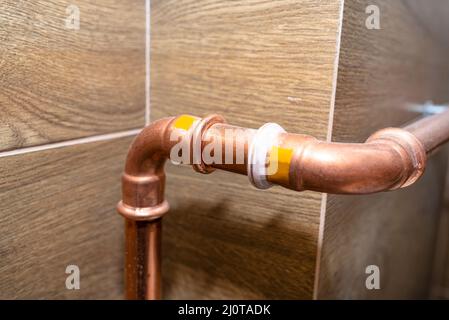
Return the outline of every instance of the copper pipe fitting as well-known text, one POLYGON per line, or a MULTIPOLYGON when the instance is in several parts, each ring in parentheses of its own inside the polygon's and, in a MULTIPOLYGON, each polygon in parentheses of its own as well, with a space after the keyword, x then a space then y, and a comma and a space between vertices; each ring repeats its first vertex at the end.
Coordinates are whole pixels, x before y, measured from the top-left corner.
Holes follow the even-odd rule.
POLYGON ((170 152, 180 139, 188 137, 192 156, 189 160, 197 171, 207 173, 212 171, 213 167, 207 165, 200 159, 195 159, 193 150, 194 146, 203 147, 203 136, 210 126, 225 121, 219 116, 210 116, 202 120, 197 117, 183 116, 162 119, 145 128, 134 140, 129 150, 124 173, 122 177, 122 199, 117 206, 117 210, 125 219, 126 246, 125 253, 125 275, 126 299, 147 299, 152 300, 161 298, 161 277, 160 254, 161 218, 169 211, 169 204, 164 200, 165 178, 164 168, 166 160, 170 158, 170 152))
POLYGON ((210 173, 216 169, 247 175, 254 186, 264 190, 276 184, 297 191, 309 190, 328 193, 345 194, 363 194, 393 190, 411 185, 421 177, 425 169, 427 157, 449 139, 449 111, 444 113, 423 119, 403 128, 386 128, 375 133, 364 143, 332 143, 320 141, 311 136, 287 133, 277 124, 267 124, 256 130, 227 125, 221 116, 213 115, 203 119, 186 115, 158 120, 144 129, 135 139, 130 148, 122 180, 122 199, 117 208, 126 221, 126 263, 125 267, 126 295, 127 299, 161 299, 161 238, 162 218, 170 209, 164 198, 165 175, 164 168, 166 160, 180 157, 184 159, 183 163, 192 165, 195 170, 201 173, 210 173), (210 151, 213 161, 204 156, 205 151, 210 151), (181 145, 187 148, 177 149, 181 145))
POLYGON ((280 138, 280 147, 291 151, 292 155, 290 161, 288 175, 279 177, 275 175, 267 177, 271 182, 282 185, 287 188, 299 191, 309 190, 327 193, 342 194, 365 194, 391 190, 407 186, 416 181, 424 171, 426 159, 426 152, 419 140, 410 133, 402 129, 391 128, 382 130, 375 133, 364 143, 357 144, 339 143, 328 143, 317 140, 309 136, 282 134, 280 138))
POLYGON ((160 248, 161 218, 169 209, 168 204, 164 199, 165 175, 164 166, 171 147, 169 141, 170 128, 174 118, 157 121, 143 130, 135 139, 129 150, 124 173, 122 177, 122 200, 117 207, 118 211, 125 219, 126 246, 125 251, 125 283, 127 299, 161 299, 161 283, 160 248))

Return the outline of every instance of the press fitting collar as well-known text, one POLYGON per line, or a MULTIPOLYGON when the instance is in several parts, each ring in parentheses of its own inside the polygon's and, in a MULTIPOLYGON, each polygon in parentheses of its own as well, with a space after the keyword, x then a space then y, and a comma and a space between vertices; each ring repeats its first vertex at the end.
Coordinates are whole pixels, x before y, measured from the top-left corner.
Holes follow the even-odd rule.
POLYGON ((259 189, 268 189, 273 185, 267 179, 267 157, 271 148, 275 145, 279 135, 286 132, 281 126, 275 123, 267 123, 258 129, 249 147, 248 154, 248 177, 253 186, 259 189))

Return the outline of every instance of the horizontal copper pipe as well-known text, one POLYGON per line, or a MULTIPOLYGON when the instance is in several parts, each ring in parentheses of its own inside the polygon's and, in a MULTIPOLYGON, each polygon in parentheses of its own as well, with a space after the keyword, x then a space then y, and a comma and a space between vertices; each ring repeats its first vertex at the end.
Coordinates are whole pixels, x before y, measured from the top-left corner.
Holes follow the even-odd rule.
MULTIPOLYGON (((168 205, 164 198, 165 175, 164 166, 167 159, 180 153, 171 154, 182 139, 188 142, 188 162, 197 172, 211 173, 215 168, 249 176, 251 181, 256 187, 265 188, 273 184, 299 191, 310 190, 329 193, 348 194, 362 194, 393 190, 411 185, 422 175, 425 169, 427 156, 435 151, 437 147, 449 140, 449 111, 416 122, 403 128, 386 128, 375 133, 364 143, 333 143, 320 141, 311 136, 286 133, 276 124, 268 124, 257 130, 236 127, 226 124, 222 117, 215 115, 201 119, 186 115, 158 120, 143 130, 130 147, 122 180, 122 200, 118 206, 119 213, 126 218, 126 259, 125 274, 127 299, 157 299, 161 298, 160 241, 162 216, 168 211, 168 205), (218 147, 211 153, 217 161, 208 163, 202 154, 212 146, 218 147), (269 171, 273 164, 276 170, 269 171), (258 161, 263 161, 261 166, 258 161)), ((182 149, 181 156, 187 151, 182 149)))
POLYGON ((449 111, 447 111, 442 113, 431 116, 425 117, 406 126, 403 129, 413 134, 422 144, 427 154, 430 154, 440 146, 448 141, 449 141, 449 111))

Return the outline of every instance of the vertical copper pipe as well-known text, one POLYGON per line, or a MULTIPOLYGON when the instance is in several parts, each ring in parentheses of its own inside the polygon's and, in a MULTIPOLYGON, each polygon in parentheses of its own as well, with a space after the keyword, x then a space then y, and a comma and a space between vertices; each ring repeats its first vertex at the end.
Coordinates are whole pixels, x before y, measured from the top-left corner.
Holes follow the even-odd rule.
POLYGON ((152 222, 146 227, 148 231, 148 241, 150 245, 148 250, 147 263, 149 269, 147 273, 148 275, 147 283, 149 287, 146 298, 148 300, 156 300, 161 299, 161 288, 162 284, 161 269, 161 250, 162 222, 162 218, 152 222))
POLYGON ((125 274, 126 298, 130 300, 157 300, 161 298, 161 241, 162 219, 158 219, 154 221, 134 221, 126 218, 125 223, 126 244, 125 257, 125 274))
POLYGON ((174 142, 170 142, 171 125, 175 118, 168 118, 157 121, 143 130, 135 139, 129 150, 124 173, 122 177, 122 200, 117 207, 118 211, 125 219, 125 282, 127 299, 152 300, 161 298, 161 239, 162 217, 168 210, 168 205, 164 198, 165 175, 164 170, 164 165, 174 142))

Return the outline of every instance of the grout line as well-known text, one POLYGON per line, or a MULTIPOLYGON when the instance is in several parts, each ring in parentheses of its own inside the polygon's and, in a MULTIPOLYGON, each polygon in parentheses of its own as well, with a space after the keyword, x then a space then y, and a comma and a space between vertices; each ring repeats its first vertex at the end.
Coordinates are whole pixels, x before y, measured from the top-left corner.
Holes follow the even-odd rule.
POLYGON ((92 136, 89 137, 70 140, 60 142, 37 146, 27 147, 13 150, 9 151, 0 152, 0 158, 25 154, 54 149, 72 146, 76 145, 92 143, 96 142, 107 141, 116 139, 126 137, 137 135, 142 129, 134 129, 131 130, 102 135, 92 136))
POLYGON ((342 34, 343 30, 344 8, 345 4, 343 0, 341 4, 340 13, 340 18, 336 43, 336 52, 334 60, 334 66, 332 84, 332 90, 330 108, 328 123, 327 142, 332 142, 333 124, 334 116, 336 99, 336 95, 338 79, 339 63, 340 58, 341 42, 342 34))
POLYGON ((145 5, 146 26, 145 30, 145 64, 146 62, 145 71, 145 96, 146 94, 145 101, 145 127, 150 123, 150 98, 151 80, 150 76, 151 72, 151 66, 150 61, 151 49, 150 45, 151 41, 151 34, 150 30, 151 22, 151 0, 146 0, 145 5))
POLYGON ((328 194, 323 193, 321 198, 320 215, 320 220, 318 236, 317 251, 315 269, 314 289, 313 294, 313 300, 318 300, 319 296, 318 294, 319 286, 319 280, 321 264, 321 259, 322 249, 324 238, 325 217, 326 217, 327 204, 328 194))
MULTIPOLYGON (((340 4, 339 21, 337 38, 336 43, 336 50, 334 62, 332 93, 328 123, 327 142, 332 142, 332 137, 333 125, 336 96, 338 78, 339 62, 341 46, 341 41, 343 29, 344 10, 345 0, 342 0, 340 4)), ((327 194, 322 194, 320 213, 320 219, 316 258, 315 269, 315 274, 313 295, 313 299, 317 300, 319 296, 318 292, 319 288, 322 248, 324 239, 324 231, 328 197, 327 194)))

